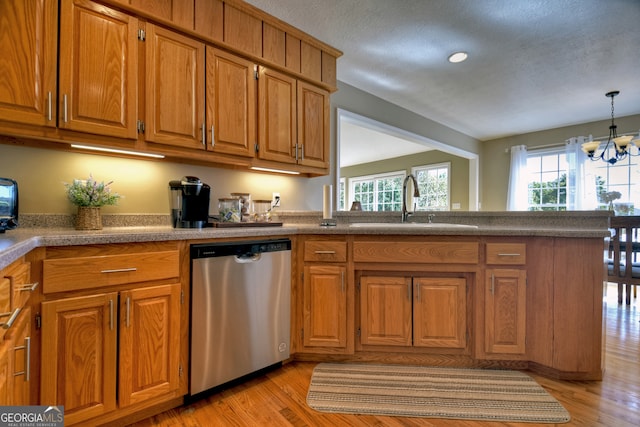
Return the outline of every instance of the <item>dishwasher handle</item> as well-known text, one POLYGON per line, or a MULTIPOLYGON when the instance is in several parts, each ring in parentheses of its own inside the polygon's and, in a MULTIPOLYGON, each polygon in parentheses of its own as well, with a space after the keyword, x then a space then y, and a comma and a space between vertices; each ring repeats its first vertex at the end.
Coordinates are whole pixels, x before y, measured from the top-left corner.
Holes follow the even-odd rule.
POLYGON ((241 264, 246 263, 250 263, 259 261, 261 259, 262 255, 261 253, 245 253, 247 254, 239 255, 235 256, 235 262, 241 264))

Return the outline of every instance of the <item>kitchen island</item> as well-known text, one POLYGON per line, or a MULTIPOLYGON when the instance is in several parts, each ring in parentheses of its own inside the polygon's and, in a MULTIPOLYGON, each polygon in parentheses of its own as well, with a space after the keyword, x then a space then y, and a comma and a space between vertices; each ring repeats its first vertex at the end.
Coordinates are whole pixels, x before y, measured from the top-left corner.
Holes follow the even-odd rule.
MULTIPOLYGON (((378 225, 398 219, 391 215, 338 213, 336 227, 321 227, 317 212, 283 215, 283 227, 216 228, 196 230, 154 226, 107 227, 99 231, 77 231, 67 228, 21 228, 0 236, 0 268, 9 268, 16 262, 30 263, 32 280, 41 281, 28 303, 34 317, 32 335, 34 352, 30 403, 65 404, 68 423, 112 421, 179 405, 188 390, 190 267, 188 248, 191 243, 289 237, 292 241, 292 360, 345 361, 527 369, 555 378, 587 380, 602 379, 602 287, 604 280, 603 253, 608 235, 606 213, 501 214, 473 213, 437 215, 433 221, 451 225, 424 226, 378 225), (92 383, 109 380, 99 384, 108 400, 91 403, 69 400, 77 391, 72 383, 59 383, 60 379, 96 370, 95 360, 89 371, 83 364, 65 365, 59 357, 72 349, 61 331, 68 331, 82 318, 84 327, 97 319, 95 312, 110 320, 110 310, 123 316, 94 326, 114 341, 82 342, 86 349, 109 350, 113 356, 92 383), (164 313, 160 323, 152 323, 156 332, 151 348, 163 348, 162 357, 150 358, 129 345, 146 330, 144 322, 157 322, 156 313, 164 313), (136 269, 102 278, 89 267, 116 271, 134 260, 136 269), (132 366, 146 366, 158 377, 149 388, 132 366), (138 316, 134 321, 126 316, 131 306, 138 316), (139 329, 127 332, 129 323, 139 329), (155 360, 167 361, 160 367, 155 360)), ((428 223, 428 217, 417 214, 413 219, 428 223)))

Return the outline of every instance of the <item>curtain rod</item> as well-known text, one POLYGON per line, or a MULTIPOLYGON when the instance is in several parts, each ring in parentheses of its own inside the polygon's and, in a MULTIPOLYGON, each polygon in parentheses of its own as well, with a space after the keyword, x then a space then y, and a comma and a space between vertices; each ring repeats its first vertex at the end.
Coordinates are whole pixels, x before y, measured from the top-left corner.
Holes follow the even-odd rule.
MULTIPOLYGON (((560 147, 565 145, 567 140, 563 141, 565 142, 557 143, 553 143, 549 144, 539 145, 528 147, 526 148, 529 149, 534 150, 538 149, 553 148, 560 147)), ((593 141, 603 141, 607 140, 610 136, 605 136, 601 137, 593 138, 593 141)), ((617 136, 637 135, 640 135, 639 133, 629 132, 625 133, 623 133, 617 136)), ((588 141, 589 136, 582 136, 587 140, 584 142, 588 141)))

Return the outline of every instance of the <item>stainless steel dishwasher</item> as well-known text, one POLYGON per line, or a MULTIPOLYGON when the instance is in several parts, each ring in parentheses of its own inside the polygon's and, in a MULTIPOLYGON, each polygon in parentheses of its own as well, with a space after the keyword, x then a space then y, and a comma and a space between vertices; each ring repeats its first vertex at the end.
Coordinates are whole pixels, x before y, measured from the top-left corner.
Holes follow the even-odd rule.
POLYGON ((191 345, 190 394, 194 395, 287 359, 290 353, 291 243, 289 239, 191 245, 191 345))

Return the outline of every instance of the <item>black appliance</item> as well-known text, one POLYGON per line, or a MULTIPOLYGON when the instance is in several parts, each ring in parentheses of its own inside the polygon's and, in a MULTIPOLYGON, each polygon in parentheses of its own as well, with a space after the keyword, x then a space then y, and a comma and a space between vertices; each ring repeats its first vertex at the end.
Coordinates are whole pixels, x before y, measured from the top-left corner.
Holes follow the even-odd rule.
POLYGON ((4 233, 7 230, 15 229, 18 225, 18 185, 16 181, 8 178, 0 178, 0 233, 4 233))
POLYGON ((210 186, 201 182, 199 178, 192 176, 186 176, 179 180, 169 181, 172 224, 174 228, 202 228, 207 226, 209 213, 210 190, 210 186))

